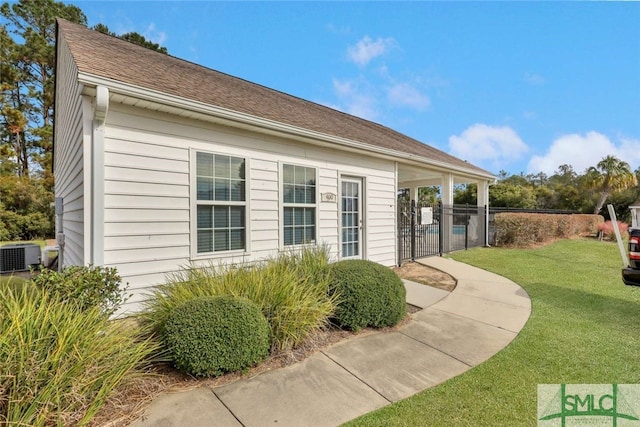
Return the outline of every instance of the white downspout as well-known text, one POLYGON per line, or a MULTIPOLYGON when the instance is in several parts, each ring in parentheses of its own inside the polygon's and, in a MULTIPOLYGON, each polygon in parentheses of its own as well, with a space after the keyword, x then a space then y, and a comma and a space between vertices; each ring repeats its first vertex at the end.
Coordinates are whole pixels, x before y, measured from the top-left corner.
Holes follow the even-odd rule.
POLYGON ((104 134, 104 130, 109 104, 109 91, 107 87, 103 86, 96 86, 96 92, 93 124, 92 163, 92 214, 91 219, 92 223, 91 250, 91 263, 95 265, 99 266, 104 264, 104 153, 105 149, 104 134))

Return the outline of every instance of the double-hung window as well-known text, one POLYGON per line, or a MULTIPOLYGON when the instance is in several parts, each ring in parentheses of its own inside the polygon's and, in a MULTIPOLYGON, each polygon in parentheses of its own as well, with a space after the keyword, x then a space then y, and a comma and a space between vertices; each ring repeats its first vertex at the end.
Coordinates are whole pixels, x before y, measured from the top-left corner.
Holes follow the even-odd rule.
POLYGON ((283 242, 284 246, 316 243, 316 169, 314 168, 285 164, 283 166, 283 242))
POLYGON ((196 152, 196 158, 197 244, 197 255, 203 254, 246 249, 246 200, 245 159, 237 157, 201 152, 196 152))

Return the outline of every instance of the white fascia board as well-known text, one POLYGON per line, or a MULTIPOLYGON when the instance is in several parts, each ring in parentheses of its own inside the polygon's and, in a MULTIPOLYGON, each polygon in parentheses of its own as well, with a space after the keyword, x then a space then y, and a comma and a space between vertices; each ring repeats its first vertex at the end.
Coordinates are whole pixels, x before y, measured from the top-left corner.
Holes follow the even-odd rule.
POLYGON ((356 152, 365 151, 387 159, 397 160, 421 166, 427 165, 443 171, 453 172, 468 177, 495 180, 495 175, 481 173, 424 157, 381 147, 306 129, 259 117, 168 94, 159 91, 128 84, 82 72, 78 72, 78 81, 84 85, 95 86, 101 85, 109 87, 110 91, 135 98, 191 111, 208 116, 210 121, 220 122, 233 127, 256 130, 264 133, 281 136, 283 135, 317 145, 339 146, 351 149, 356 152))

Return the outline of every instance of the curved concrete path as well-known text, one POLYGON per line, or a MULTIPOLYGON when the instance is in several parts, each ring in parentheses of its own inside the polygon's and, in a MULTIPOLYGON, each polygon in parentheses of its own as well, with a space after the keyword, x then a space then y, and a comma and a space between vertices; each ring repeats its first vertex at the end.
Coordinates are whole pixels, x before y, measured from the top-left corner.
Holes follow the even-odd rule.
POLYGON ((449 259, 434 257, 418 260, 422 264, 444 271, 458 280, 457 286, 452 293, 407 281, 407 302, 423 309, 412 315, 412 320, 393 332, 360 335, 330 347, 296 364, 213 389, 203 387, 159 396, 131 427, 210 426, 335 426, 438 384, 462 373, 486 360, 511 342, 529 318, 531 307, 529 297, 521 287, 506 278, 449 259))

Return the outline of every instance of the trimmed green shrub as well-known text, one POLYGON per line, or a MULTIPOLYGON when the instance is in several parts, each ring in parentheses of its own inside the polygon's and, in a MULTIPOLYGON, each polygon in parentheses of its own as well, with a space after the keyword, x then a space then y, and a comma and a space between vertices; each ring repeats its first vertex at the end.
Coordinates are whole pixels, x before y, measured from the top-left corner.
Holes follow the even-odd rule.
POLYGON ((123 322, 109 321, 97 306, 84 309, 54 293, 31 286, 0 286, 0 425, 41 426, 66 425, 86 425, 120 385, 144 372, 149 356, 157 351, 158 346, 149 340, 139 340, 139 330, 123 322))
POLYGON ((180 370, 196 376, 208 377, 221 375, 227 372, 241 371, 258 363, 265 359, 269 351, 269 325, 257 306, 246 299, 241 299, 230 296, 206 296, 190 300, 175 308, 167 320, 165 326, 163 339, 175 366, 180 370))
POLYGON ((331 280, 329 290, 330 294, 340 295, 335 314, 335 321, 342 327, 356 331, 364 327, 383 327, 396 325, 406 314, 406 291, 402 281, 391 269, 371 261, 365 260, 343 260, 332 265, 330 274, 331 280))
POLYGON ((93 266, 69 266, 59 272, 55 270, 44 269, 30 281, 40 288, 59 294, 63 299, 74 302, 79 305, 81 309, 87 309, 93 307, 99 307, 105 315, 109 316, 115 313, 118 309, 128 298, 126 291, 127 286, 121 286, 121 279, 115 268, 93 266))
POLYGON ((162 335, 166 321, 176 307, 187 301, 203 296, 230 295, 248 299, 258 306, 269 323, 272 349, 276 351, 289 349, 303 342, 310 334, 326 325, 336 306, 336 296, 328 294, 328 251, 322 247, 306 250, 282 254, 277 258, 250 265, 232 266, 210 266, 185 268, 169 277, 166 283, 158 287, 145 303, 146 307, 140 317, 143 322, 150 325, 158 335, 162 335))

